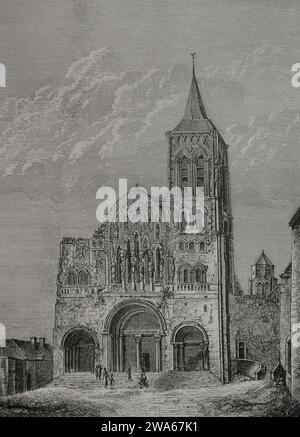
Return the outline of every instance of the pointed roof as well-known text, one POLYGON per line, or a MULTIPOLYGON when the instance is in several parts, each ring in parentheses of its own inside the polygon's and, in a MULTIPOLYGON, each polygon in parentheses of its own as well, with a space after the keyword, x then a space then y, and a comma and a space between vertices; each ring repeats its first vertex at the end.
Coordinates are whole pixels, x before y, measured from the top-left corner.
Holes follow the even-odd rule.
POLYGON ((273 266, 272 262, 268 259, 268 258, 265 254, 263 249, 262 252, 258 259, 257 260, 255 264, 255 265, 259 264, 260 265, 269 265, 273 266))
POLYGON ((193 62, 192 79, 191 85, 183 118, 179 124, 173 130, 173 132, 211 132, 210 123, 206 114, 195 74, 194 54, 192 54, 193 58, 193 62))

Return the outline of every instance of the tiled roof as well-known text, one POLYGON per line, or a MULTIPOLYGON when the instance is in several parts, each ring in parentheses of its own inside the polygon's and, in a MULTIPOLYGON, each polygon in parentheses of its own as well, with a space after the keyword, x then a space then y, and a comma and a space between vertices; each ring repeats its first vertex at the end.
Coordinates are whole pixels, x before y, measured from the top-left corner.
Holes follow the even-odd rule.
POLYGON ((29 341, 20 340, 16 339, 6 339, 6 357, 23 360, 35 360, 45 356, 45 359, 52 359, 52 347, 47 343, 43 346, 41 346, 38 341, 35 346, 29 341))

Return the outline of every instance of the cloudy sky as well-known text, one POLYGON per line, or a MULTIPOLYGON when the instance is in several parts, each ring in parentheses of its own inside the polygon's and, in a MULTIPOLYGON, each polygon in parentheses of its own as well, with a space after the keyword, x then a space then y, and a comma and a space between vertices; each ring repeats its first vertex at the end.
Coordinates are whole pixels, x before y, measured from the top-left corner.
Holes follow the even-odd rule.
POLYGON ((191 78, 191 50, 197 51, 196 68, 206 112, 230 146, 235 243, 236 271, 245 289, 251 265, 263 247, 274 263, 278 275, 290 260, 290 237, 287 222, 300 202, 299 188, 300 178, 300 89, 291 86, 291 66, 300 61, 300 10, 298 1, 194 0, 50 0, 0 0, 0 61, 7 67, 7 88, 0 91, 0 248, 1 293, 0 322, 7 324, 9 336, 25 337, 33 334, 51 336, 54 316, 55 289, 59 242, 63 236, 90 236, 96 226, 96 189, 105 184, 115 186, 119 177, 127 177, 131 183, 145 186, 167 184, 167 147, 165 132, 175 127, 183 113, 191 78))

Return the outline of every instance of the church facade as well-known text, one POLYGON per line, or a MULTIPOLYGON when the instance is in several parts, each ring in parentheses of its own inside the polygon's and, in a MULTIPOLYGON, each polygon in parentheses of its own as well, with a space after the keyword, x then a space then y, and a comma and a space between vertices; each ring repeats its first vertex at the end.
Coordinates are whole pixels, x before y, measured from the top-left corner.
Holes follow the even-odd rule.
POLYGON ((183 119, 175 128, 167 133, 169 165, 168 170, 169 187, 191 187, 194 197, 197 186, 204 190, 205 221, 203 229, 197 233, 188 233, 182 223, 158 221, 145 223, 119 222, 105 223, 89 238, 62 238, 60 249, 54 335, 54 377, 66 372, 77 372, 92 371, 97 360, 110 370, 123 372, 129 362, 134 370, 157 371, 210 371, 225 383, 230 380, 230 367, 229 296, 234 290, 233 242, 228 159, 228 148, 214 124, 207 117, 193 68, 192 82, 183 119))

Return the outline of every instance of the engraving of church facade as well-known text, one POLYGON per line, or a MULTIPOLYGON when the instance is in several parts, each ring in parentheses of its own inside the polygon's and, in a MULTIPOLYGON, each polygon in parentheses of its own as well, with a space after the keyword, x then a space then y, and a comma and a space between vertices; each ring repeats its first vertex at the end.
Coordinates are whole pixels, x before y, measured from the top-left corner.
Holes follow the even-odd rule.
POLYGON ((203 187, 205 198, 205 227, 200 233, 187 233, 184 222, 168 222, 126 223, 108 222, 101 225, 90 238, 64 237, 60 245, 59 266, 55 312, 54 345, 54 378, 65 372, 88 372, 93 370, 96 361, 115 371, 124 371, 129 363, 136 372, 142 369, 153 372, 203 370, 210 371, 224 382, 230 381, 229 306, 229 295, 234 293, 233 241, 228 160, 228 148, 217 129, 207 116, 193 68, 192 81, 183 118, 175 128, 167 133, 167 146, 164 153, 168 154, 168 175, 169 187, 191 187, 194 196, 197 187, 203 187))

